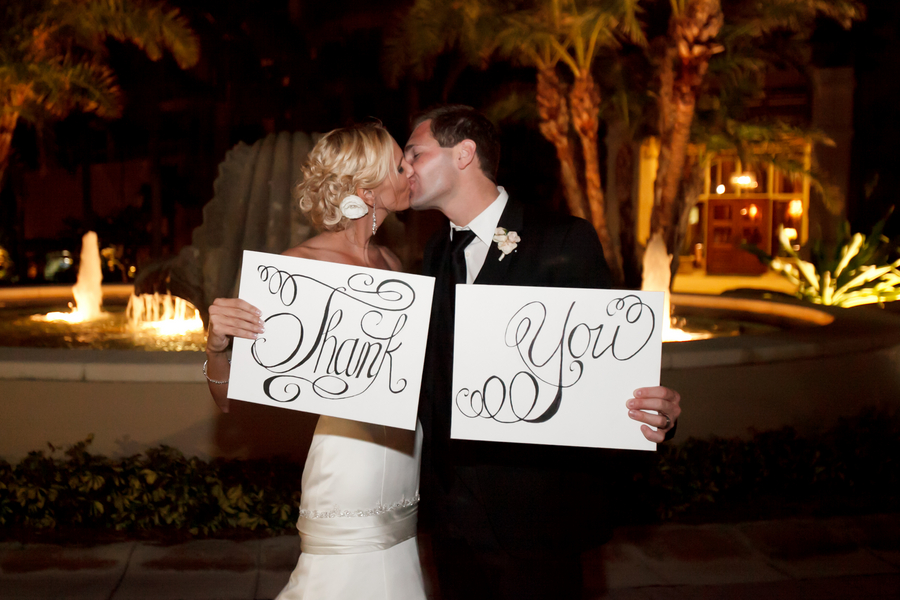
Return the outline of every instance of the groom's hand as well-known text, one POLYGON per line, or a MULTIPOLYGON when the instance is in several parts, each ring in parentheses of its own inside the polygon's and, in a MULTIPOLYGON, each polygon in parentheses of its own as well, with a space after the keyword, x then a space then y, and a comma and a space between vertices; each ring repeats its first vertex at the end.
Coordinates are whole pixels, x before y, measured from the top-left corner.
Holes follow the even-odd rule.
POLYGON ((681 398, 678 392, 662 386, 640 388, 634 391, 634 397, 627 401, 626 405, 629 410, 629 418, 642 423, 641 430, 646 439, 652 442, 659 443, 665 441, 666 435, 674 426, 681 413, 680 402, 681 398))

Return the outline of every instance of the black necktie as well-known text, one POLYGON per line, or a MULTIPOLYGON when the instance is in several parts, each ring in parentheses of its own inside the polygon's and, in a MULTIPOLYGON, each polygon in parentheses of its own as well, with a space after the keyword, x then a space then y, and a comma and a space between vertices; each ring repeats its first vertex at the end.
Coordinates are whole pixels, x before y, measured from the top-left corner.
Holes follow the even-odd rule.
POLYGON ((460 283, 465 284, 467 280, 467 269, 465 255, 465 250, 476 236, 474 232, 470 230, 455 230, 450 244, 451 258, 451 269, 454 279, 454 283, 460 283))
POLYGON ((434 473, 445 489, 449 489, 452 481, 452 464, 450 460, 451 394, 455 309, 455 292, 457 283, 465 284, 467 280, 467 270, 465 256, 465 249, 476 236, 472 230, 454 230, 450 246, 450 262, 449 269, 442 269, 436 286, 443 285, 444 293, 436 298, 437 314, 437 323, 442 324, 440 328, 433 326, 428 335, 435 336, 429 343, 432 358, 429 382, 432 388, 429 400, 432 405, 425 420, 431 420, 430 435, 426 434, 427 453, 429 457, 425 463, 433 462, 434 473))

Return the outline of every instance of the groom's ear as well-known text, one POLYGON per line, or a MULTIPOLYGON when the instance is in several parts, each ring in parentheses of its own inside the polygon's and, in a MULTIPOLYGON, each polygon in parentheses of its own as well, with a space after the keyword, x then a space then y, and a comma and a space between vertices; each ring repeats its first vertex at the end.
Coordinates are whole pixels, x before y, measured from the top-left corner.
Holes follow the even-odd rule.
POLYGON ((461 171, 467 168, 471 165, 478 166, 476 160, 476 146, 475 142, 469 139, 465 139, 458 143, 454 148, 454 158, 457 166, 461 171))

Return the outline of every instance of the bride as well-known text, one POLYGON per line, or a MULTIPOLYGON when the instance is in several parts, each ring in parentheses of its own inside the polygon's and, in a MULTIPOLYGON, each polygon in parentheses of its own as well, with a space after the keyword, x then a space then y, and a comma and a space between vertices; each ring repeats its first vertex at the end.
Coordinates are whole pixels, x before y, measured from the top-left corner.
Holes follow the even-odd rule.
MULTIPOLYGON (((415 432, 320 415, 303 473, 301 503, 297 525, 301 538, 301 555, 289 581, 276 600, 362 599, 425 599, 425 593, 415 534, 417 512, 422 431, 420 424, 415 432)), ((333 130, 318 140, 303 169, 303 181, 296 187, 301 209, 322 233, 283 253, 289 256, 398 271, 401 261, 389 250, 374 243, 371 238, 388 213, 409 208, 409 167, 398 144, 380 124, 368 124, 333 130)), ((213 398, 223 412, 228 412, 227 384, 230 370, 226 352, 232 336, 254 339, 265 333, 261 312, 241 299, 219 299, 210 308, 206 373, 213 398)))

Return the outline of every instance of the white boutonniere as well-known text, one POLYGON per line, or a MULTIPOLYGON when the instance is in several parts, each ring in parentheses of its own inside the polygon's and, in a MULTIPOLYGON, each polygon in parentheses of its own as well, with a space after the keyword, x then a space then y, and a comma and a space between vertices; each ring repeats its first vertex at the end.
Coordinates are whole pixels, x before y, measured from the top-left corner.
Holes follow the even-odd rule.
POLYGON ((514 251, 521 240, 520 236, 514 231, 509 231, 506 229, 501 227, 497 227, 492 240, 497 243, 501 254, 498 260, 502 261, 504 257, 514 251))

